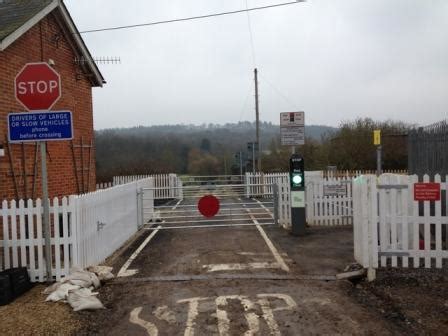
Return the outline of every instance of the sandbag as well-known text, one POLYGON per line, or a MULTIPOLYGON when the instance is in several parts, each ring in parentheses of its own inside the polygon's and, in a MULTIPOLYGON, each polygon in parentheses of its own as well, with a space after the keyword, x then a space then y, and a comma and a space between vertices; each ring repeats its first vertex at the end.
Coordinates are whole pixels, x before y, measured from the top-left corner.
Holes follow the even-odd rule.
POLYGON ((48 295, 52 293, 56 290, 58 289, 61 284, 61 282, 57 282, 53 284, 44 289, 43 294, 48 295))
POLYGON ((99 280, 104 282, 110 280, 114 278, 114 276, 112 273, 113 267, 105 266, 92 266, 88 268, 89 271, 95 273, 98 277, 99 280))
POLYGON ((94 286, 95 288, 99 288, 100 286, 100 281, 96 275, 95 273, 90 272, 82 270, 79 270, 75 272, 66 277, 63 281, 66 282, 85 288, 90 288, 88 287, 94 286))
POLYGON ((74 311, 89 310, 105 309, 105 308, 99 299, 95 295, 97 293, 92 293, 90 289, 86 288, 82 288, 75 290, 69 291, 68 297, 67 301, 73 309, 74 311))
POLYGON ((64 284, 60 284, 50 295, 49 294, 45 301, 49 301, 56 302, 67 299, 70 290, 77 290, 81 287, 74 285, 70 283, 62 283, 64 284))

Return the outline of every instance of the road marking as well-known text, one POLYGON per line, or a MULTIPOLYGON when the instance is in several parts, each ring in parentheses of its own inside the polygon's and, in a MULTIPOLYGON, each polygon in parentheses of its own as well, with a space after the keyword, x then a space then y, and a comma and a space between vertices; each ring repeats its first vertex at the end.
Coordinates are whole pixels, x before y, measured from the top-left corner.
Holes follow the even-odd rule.
MULTIPOLYGON (((162 227, 160 224, 145 240, 129 258, 121 268, 117 275, 117 277, 127 277, 132 276, 138 273, 138 270, 132 269, 128 270, 129 267, 139 254, 146 246, 159 231, 162 227)), ((183 201, 179 200, 174 206, 172 209, 176 209, 178 205, 183 201)))
POLYGON ((172 210, 176 210, 176 209, 178 206, 182 201, 182 199, 178 200, 178 201, 174 206, 172 209, 172 210))
POLYGON ((142 311, 142 307, 138 307, 131 311, 129 321, 134 324, 136 324, 140 326, 146 330, 148 335, 151 336, 158 336, 158 330, 156 326, 152 323, 151 322, 140 319, 139 315, 142 311))
MULTIPOLYGON (((250 256, 256 259, 264 258, 264 257, 272 255, 272 253, 270 252, 238 252, 235 254, 246 256, 250 256)), ((287 263, 291 263, 295 262, 290 258, 287 253, 284 252, 280 253, 280 254, 287 263)))
POLYGON ((248 263, 218 264, 213 264, 203 265, 202 267, 207 269, 207 273, 221 271, 245 270, 256 269, 277 269, 281 267, 278 263, 262 262, 253 262, 252 263, 248 263))
POLYGON ((256 334, 259 330, 259 316, 254 312, 255 308, 255 304, 251 301, 245 296, 235 295, 230 295, 226 296, 220 296, 215 299, 216 309, 216 314, 218 321, 218 329, 220 336, 230 336, 230 321, 227 312, 224 308, 228 305, 228 300, 239 300, 244 308, 244 313, 249 329, 242 335, 247 336, 252 336, 256 334))
MULTIPOLYGON (((281 311, 293 311, 297 309, 297 304, 289 295, 268 293, 270 294, 258 294, 251 300, 250 296, 242 295, 226 295, 214 297, 196 297, 179 300, 175 304, 188 304, 188 309, 184 332, 184 336, 195 336, 197 327, 197 320, 199 313, 204 314, 208 314, 209 318, 204 319, 207 325, 201 326, 210 331, 208 323, 216 318, 217 322, 217 330, 220 336, 230 336, 231 323, 242 324, 234 314, 230 320, 229 313, 234 313, 235 310, 233 305, 229 305, 229 301, 239 301, 244 310, 243 315, 247 325, 247 329, 243 335, 246 336, 254 336, 260 333, 260 323, 264 320, 270 331, 270 335, 280 336, 281 332, 278 324, 275 318, 275 313, 281 311), (198 307, 203 303, 201 309, 198 307), (284 305, 278 302, 283 301, 284 305)), ((154 323, 141 319, 139 316, 143 307, 138 307, 131 311, 129 321, 140 326, 146 330, 149 336, 158 336, 158 331, 157 327, 154 323)), ((174 324, 176 317, 172 311, 166 306, 160 306, 154 312, 157 318, 156 312, 168 312, 173 315, 170 319, 174 324)), ((180 316, 186 316, 181 311, 180 316)), ((162 317, 158 320, 164 320, 162 317)))
POLYGON ((275 259, 280 266, 281 269, 287 272, 291 271, 290 270, 286 263, 272 242, 268 237, 266 233, 263 229, 260 224, 254 216, 253 216, 247 208, 246 210, 251 219, 256 225, 255 225, 258 230, 265 241, 265 242, 269 248, 275 259))
POLYGON ((193 336, 194 334, 194 330, 196 323, 195 321, 199 313, 198 314, 199 301, 203 301, 209 299, 206 297, 193 297, 195 298, 191 298, 177 301, 177 303, 189 303, 188 313, 187 317, 186 328, 184 334, 184 336, 193 336))
POLYGON ((166 321, 166 322, 170 324, 174 324, 176 321, 176 317, 174 312, 170 310, 167 306, 163 306, 159 307, 153 312, 154 316, 160 320, 166 321))
POLYGON ((131 264, 136 258, 139 254, 146 246, 157 233, 161 227, 160 224, 157 229, 151 233, 137 249, 129 258, 121 268, 117 276, 118 277, 125 277, 132 276, 138 273, 138 270, 132 269, 128 270, 128 268, 131 264))
POLYGON ((265 241, 267 245, 271 251, 275 259, 280 266, 281 269, 287 272, 291 271, 290 270, 286 263, 276 248, 268 237, 266 233, 260 225, 256 222, 256 227, 265 241))
MULTIPOLYGON (((240 255, 249 256, 264 256, 271 255, 271 252, 237 252, 236 254, 240 255)), ((279 254, 282 256, 287 258, 288 254, 284 252, 279 254)))
MULTIPOLYGON (((275 247, 261 226, 270 224, 260 224, 250 211, 251 208, 247 208, 245 204, 242 204, 253 223, 248 225, 255 225, 260 233, 275 259, 278 264, 274 267, 274 263, 258 263, 236 264, 218 264, 204 265, 203 268, 210 268, 207 272, 211 272, 225 270, 236 270, 269 268, 279 268, 287 272, 291 271, 290 270, 282 256, 275 247), (267 267, 263 267, 263 265, 267 267)), ((272 213, 259 201, 255 199, 252 199, 260 205, 273 217, 272 213)), ((243 200, 239 197, 236 199, 240 202, 243 200)), ((251 252, 241 252, 247 254, 251 252)))
POLYGON ((281 335, 279 328, 274 316, 274 312, 284 310, 292 310, 297 308, 297 304, 294 301, 289 295, 279 294, 260 294, 256 296, 259 297, 258 303, 260 304, 263 313, 263 317, 265 320, 270 330, 270 335, 279 336, 281 335), (283 307, 279 307, 272 309, 269 302, 269 298, 281 299, 285 301, 287 305, 283 307))
POLYGON ((274 220, 274 215, 272 213, 268 208, 264 206, 264 204, 258 200, 254 198, 251 199, 255 201, 265 210, 266 210, 266 211, 274 220))

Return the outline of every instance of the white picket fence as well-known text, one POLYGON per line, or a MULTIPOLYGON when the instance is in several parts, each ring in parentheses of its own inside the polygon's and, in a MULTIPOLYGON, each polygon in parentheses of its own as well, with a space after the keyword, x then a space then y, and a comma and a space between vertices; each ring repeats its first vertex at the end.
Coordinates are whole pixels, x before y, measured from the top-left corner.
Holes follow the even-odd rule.
POLYGON ((156 174, 152 175, 141 175, 119 176, 113 176, 113 186, 129 183, 135 181, 141 180, 147 178, 152 178, 154 181, 154 199, 170 199, 174 198, 181 199, 182 197, 182 182, 180 178, 175 174, 156 174))
MULTIPOLYGON (((144 216, 143 208, 153 206, 154 200, 149 198, 143 199, 140 192, 141 188, 152 188, 154 183, 152 178, 145 179, 82 195, 53 199, 50 208, 52 259, 52 274, 56 281, 69 274, 69 269, 73 266, 85 267, 103 262, 109 256, 113 253, 138 230, 138 226, 151 219, 144 216)), ((0 226, 3 230, 0 234, 0 270, 15 267, 24 266, 28 267, 31 280, 41 282, 46 280, 45 249, 45 243, 42 231, 42 219, 43 211, 40 199, 33 201, 3 201, 0 211, 0 226)))
POLYGON ((96 186, 96 190, 106 189, 110 188, 114 186, 113 182, 105 182, 101 183, 97 183, 96 186))
MULTIPOLYGON (((366 176, 356 179, 354 183, 354 250, 356 260, 365 267, 374 269, 387 266, 394 267, 410 267, 441 268, 448 258, 448 219, 445 208, 442 213, 442 203, 446 208, 447 202, 447 185, 446 181, 440 184, 443 201, 414 201, 414 183, 418 182, 418 176, 396 176, 385 174, 378 179, 374 176, 366 176)), ((441 177, 436 175, 433 182, 440 183, 441 177)), ((422 182, 429 182, 430 178, 426 174, 422 182)))
POLYGON ((352 179, 342 177, 340 178, 328 178, 305 180, 306 186, 306 205, 307 221, 310 226, 339 226, 352 225, 353 221, 352 179), (332 186, 338 186, 346 192, 339 196, 328 196, 324 189, 332 186))
MULTIPOLYGON (((324 178, 323 171, 305 171, 306 197, 306 214, 308 226, 339 226, 352 225, 353 221, 352 186, 352 179, 344 177, 336 178, 324 178), (327 196, 324 191, 325 186, 339 186, 345 187, 347 192, 344 196, 327 196)), ((284 226, 290 226, 290 185, 288 173, 276 173, 270 174, 258 173, 254 174, 250 173, 246 173, 245 179, 246 189, 246 197, 271 197, 273 193, 273 185, 278 185, 280 193, 283 195, 280 205, 280 209, 284 209, 285 213, 281 214, 285 220, 284 226)))
MULTIPOLYGON (((337 171, 330 170, 326 170, 328 171, 323 171, 323 177, 330 178, 344 178, 349 179, 357 177, 363 175, 374 175, 376 174, 376 170, 335 170, 337 171)), ((408 175, 408 171, 406 170, 383 170, 384 175, 385 174, 404 175, 408 175)))
MULTIPOLYGON (((4 200, 0 212, 3 233, 0 242, 0 270, 21 266, 27 266, 32 280, 44 281, 45 277, 45 272, 43 226, 42 220, 43 212, 41 201, 39 198, 36 202, 29 200, 25 203, 22 199, 18 203, 14 200, 9 203, 4 200)), ((61 200, 54 198, 50 205, 50 216, 53 228, 51 236, 51 243, 53 247, 54 264, 53 271, 53 275, 58 279, 63 275, 68 274, 68 270, 73 264, 76 253, 74 253, 76 242, 73 227, 73 208, 70 206, 73 201, 73 197, 67 198, 65 197, 61 200)))

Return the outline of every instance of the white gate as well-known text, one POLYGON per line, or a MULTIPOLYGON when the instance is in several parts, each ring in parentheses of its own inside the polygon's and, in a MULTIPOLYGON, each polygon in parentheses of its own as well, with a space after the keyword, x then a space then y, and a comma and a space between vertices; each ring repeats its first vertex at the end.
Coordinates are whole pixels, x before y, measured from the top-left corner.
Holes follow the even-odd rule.
MULTIPOLYGON (((200 184, 177 187, 178 191, 174 193, 180 196, 176 198, 155 206, 150 210, 145 209, 145 216, 154 218, 158 220, 155 225, 153 221, 148 225, 147 229, 157 230, 164 229, 202 228, 233 227, 255 225, 272 225, 278 223, 278 193, 276 187, 272 187, 273 193, 269 196, 261 198, 251 197, 246 197, 246 185, 242 184, 226 184, 220 185, 210 183, 200 184), (207 199, 208 205, 201 211, 201 202, 207 199), (204 213, 209 211, 210 206, 213 210, 210 214, 204 213)), ((143 195, 152 195, 157 192, 158 188, 143 188, 143 195)))
MULTIPOLYGON (((354 241, 355 257, 357 261, 367 268, 375 268, 388 266, 395 267, 443 267, 443 261, 448 259, 448 242, 447 191, 447 182, 440 183, 441 178, 438 174, 433 181, 440 184, 442 197, 441 201, 414 201, 414 184, 419 181, 417 176, 396 176, 384 174, 378 179, 374 176, 365 176, 356 179, 354 183, 354 241)), ((425 175, 422 182, 430 182, 429 176, 425 175)))

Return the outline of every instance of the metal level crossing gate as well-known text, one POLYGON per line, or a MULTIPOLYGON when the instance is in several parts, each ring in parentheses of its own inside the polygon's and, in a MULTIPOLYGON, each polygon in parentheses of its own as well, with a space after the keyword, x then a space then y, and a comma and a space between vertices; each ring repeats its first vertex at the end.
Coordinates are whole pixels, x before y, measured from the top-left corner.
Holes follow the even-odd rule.
MULTIPOLYGON (((247 192, 247 185, 243 184, 227 184, 195 183, 177 187, 173 194, 177 197, 165 199, 163 202, 159 199, 155 206, 150 208, 144 208, 144 218, 151 218, 150 222, 146 224, 148 229, 171 229, 237 227, 259 225, 278 225, 278 189, 276 185, 268 185, 273 191, 270 195, 266 195, 262 198, 251 197, 247 192)), ((158 188, 144 188, 143 193, 143 198, 153 198, 158 192, 158 188)))

